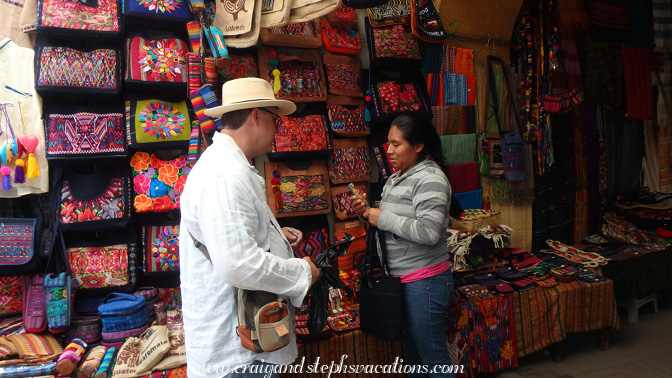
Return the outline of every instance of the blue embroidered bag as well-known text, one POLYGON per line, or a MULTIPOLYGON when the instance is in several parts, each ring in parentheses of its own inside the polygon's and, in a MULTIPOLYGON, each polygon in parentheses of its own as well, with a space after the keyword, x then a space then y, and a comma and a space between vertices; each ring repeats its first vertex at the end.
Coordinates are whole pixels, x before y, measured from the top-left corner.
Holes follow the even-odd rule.
POLYGON ((55 274, 48 274, 44 279, 43 286, 44 284, 47 322, 49 331, 53 333, 61 333, 68 329, 70 325, 72 297, 72 280, 69 274, 65 272, 55 274))
POLYGON ((123 11, 124 19, 129 25, 133 24, 145 27, 151 26, 158 27, 163 27, 172 26, 185 28, 187 22, 191 21, 192 19, 188 0, 171 0, 167 1, 145 0, 123 0, 123 11))
POLYGON ((147 323, 149 319, 149 313, 143 296, 120 293, 112 293, 107 296, 103 302, 98 308, 102 323, 102 332, 115 332, 127 330, 140 327, 147 323))

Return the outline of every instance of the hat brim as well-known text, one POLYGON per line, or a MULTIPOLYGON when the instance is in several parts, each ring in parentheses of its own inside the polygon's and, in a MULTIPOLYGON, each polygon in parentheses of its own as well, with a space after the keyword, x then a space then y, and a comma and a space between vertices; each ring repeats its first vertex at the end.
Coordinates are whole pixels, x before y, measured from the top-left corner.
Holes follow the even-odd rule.
POLYGON ((213 108, 206 109, 204 114, 211 117, 221 118, 222 115, 233 111, 245 109, 255 108, 274 107, 278 108, 278 115, 287 115, 296 112, 296 106, 293 102, 285 100, 277 100, 279 99, 271 100, 267 99, 265 100, 253 100, 218 106, 213 108))

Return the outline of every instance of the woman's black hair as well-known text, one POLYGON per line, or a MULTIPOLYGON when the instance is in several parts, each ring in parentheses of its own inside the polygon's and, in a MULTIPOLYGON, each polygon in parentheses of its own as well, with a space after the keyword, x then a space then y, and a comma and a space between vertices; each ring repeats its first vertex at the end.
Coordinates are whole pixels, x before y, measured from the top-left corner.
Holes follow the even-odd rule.
MULTIPOLYGON (((429 119, 416 116, 406 115, 400 115, 391 122, 391 126, 397 127, 401 131, 403 138, 413 146, 420 144, 424 144, 423 148, 420 152, 420 159, 429 158, 435 162, 449 179, 449 175, 442 149, 440 138, 435 128, 429 119)), ((451 194, 451 203, 449 213, 454 218, 459 218, 463 210, 454 195, 451 194)))

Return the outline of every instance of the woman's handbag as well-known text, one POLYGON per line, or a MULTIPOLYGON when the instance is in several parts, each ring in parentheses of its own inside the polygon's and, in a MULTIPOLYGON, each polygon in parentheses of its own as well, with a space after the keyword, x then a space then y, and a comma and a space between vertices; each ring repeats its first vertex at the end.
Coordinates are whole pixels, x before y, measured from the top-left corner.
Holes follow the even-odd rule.
POLYGON ((383 231, 371 227, 369 231, 369 240, 366 263, 362 265, 362 279, 359 293, 360 309, 360 328, 363 332, 383 339, 392 341, 401 340, 403 336, 403 298, 401 278, 391 276, 386 254, 384 235, 383 231), (382 256, 382 266, 378 260, 376 244, 380 245, 382 256), (375 276, 371 270, 377 263, 382 271, 375 276))

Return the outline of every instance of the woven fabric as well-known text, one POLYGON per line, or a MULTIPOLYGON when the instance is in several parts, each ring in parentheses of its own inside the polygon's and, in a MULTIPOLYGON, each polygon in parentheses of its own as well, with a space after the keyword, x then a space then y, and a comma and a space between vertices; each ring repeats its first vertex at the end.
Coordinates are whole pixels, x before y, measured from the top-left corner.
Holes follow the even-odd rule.
POLYGON ((458 134, 456 135, 448 135, 440 136, 442 151, 447 165, 462 164, 476 161, 477 138, 476 134, 458 134))
POLYGON ((48 27, 53 27, 77 30, 104 31, 119 31, 119 13, 117 7, 117 2, 113 0, 98 0, 95 7, 87 6, 75 1, 63 0, 42 0, 39 8, 38 22, 39 26, 48 27))
POLYGON ((39 67, 36 79, 36 86, 85 88, 96 89, 118 89, 120 85, 117 73, 119 61, 117 53, 114 49, 99 49, 86 52, 66 47, 46 46, 39 49, 36 57, 39 67))
POLYGON ((365 121, 365 105, 360 105, 353 109, 337 104, 327 104, 328 110, 328 115, 332 131, 336 134, 347 133, 370 133, 370 126, 365 121))
POLYGON ((455 74, 448 72, 443 73, 444 91, 444 105, 456 105, 465 106, 468 104, 467 95, 467 76, 455 74))
POLYGON ((302 36, 313 37, 317 36, 315 20, 313 20, 304 22, 288 24, 283 26, 277 27, 272 27, 268 30, 273 34, 283 35, 298 36, 302 36))
POLYGON ((392 115, 404 112, 426 112, 430 110, 426 103, 419 87, 414 83, 404 83, 397 81, 384 81, 374 85, 374 100, 376 116, 392 115))
POLYGON ((23 286, 23 277, 19 276, 4 276, 0 278, 0 314, 6 315, 9 314, 17 314, 23 312, 23 296, 22 292, 23 286))
MULTIPOLYGON (((36 333, 44 331, 46 327, 46 316, 45 312, 46 308, 45 303, 44 276, 40 274, 24 277, 23 286, 24 303, 23 312, 23 317, 24 327, 26 331, 36 333)), ((3 287, 8 284, 2 281, 3 287)), ((6 303, 6 297, 2 303, 6 303)), ((6 291, 3 295, 7 295, 6 291)), ((12 286, 7 287, 12 289, 12 286)))
MULTIPOLYGON (((323 97, 327 94, 324 91, 323 79, 317 63, 311 62, 284 61, 279 63, 277 68, 280 72, 280 90, 275 97, 323 97)), ((275 68, 268 63, 266 69, 266 76, 272 85, 274 79, 272 72, 275 68)))
POLYGON ((377 145, 372 147, 373 152, 376 158, 378 164, 379 170, 384 179, 386 179, 398 170, 392 166, 386 152, 389 146, 388 142, 382 145, 377 145))
POLYGON ((0 353, 0 357, 4 359, 0 363, 0 366, 3 366, 22 363, 27 364, 51 361, 56 361, 63 351, 62 347, 53 336, 46 334, 38 334, 25 333, 21 334, 10 335, 4 338, 2 342, 2 352, 10 351, 6 354, 0 353), (14 360, 7 360, 3 358, 8 355, 18 354, 18 359, 14 360))
POLYGON ((115 347, 109 347, 106 351, 104 356, 94 377, 95 378, 107 378, 111 376, 111 367, 113 360, 116 356, 117 348, 115 347))
POLYGON ((44 279, 45 301, 48 328, 51 332, 56 333, 64 331, 69 327, 70 323, 72 299, 71 286, 71 276, 64 272, 55 275, 49 274, 44 279))
POLYGON ((361 181, 368 178, 370 174, 369 153, 367 144, 360 146, 334 149, 327 162, 330 180, 335 183, 341 181, 361 181))
POLYGON ((550 345, 563 340, 568 334, 608 328, 619 328, 620 323, 615 304, 613 281, 609 280, 593 283, 589 283, 575 280, 567 283, 560 283, 556 286, 551 288, 543 288, 539 287, 521 292, 514 292, 511 296, 514 314, 513 318, 516 336, 516 349, 519 358, 540 350, 550 345))
POLYGON ((347 64, 334 64, 330 63, 325 65, 325 68, 327 77, 327 81, 330 89, 338 89, 350 91, 362 91, 361 84, 361 71, 355 66, 347 64))
POLYGON ((60 221, 64 224, 71 224, 102 220, 117 219, 128 218, 130 210, 130 205, 124 195, 128 190, 128 178, 119 178, 111 178, 109 185, 105 190, 94 198, 85 200, 76 197, 72 190, 70 181, 64 180, 62 183, 61 189, 60 212, 60 221))
POLYGON ((191 93, 199 88, 203 85, 201 72, 202 66, 200 55, 198 53, 190 52, 187 53, 188 87, 188 93, 192 94, 191 93))
POLYGON ((276 213, 298 213, 313 210, 324 210, 329 209, 323 175, 298 175, 296 176, 280 176, 279 183, 281 206, 276 207, 276 213))
POLYGON ((133 173, 133 186, 135 195, 133 203, 136 212, 164 212, 180 208, 180 196, 184 188, 188 174, 193 166, 187 162, 184 155, 167 161, 159 159, 154 153, 136 152, 131 159, 130 163, 133 173))
POLYGON ((87 113, 77 113, 72 115, 54 114, 47 115, 45 124, 46 150, 47 157, 55 155, 81 155, 90 156, 96 154, 125 151, 124 116, 120 113, 101 114, 87 113))
POLYGON ((623 0, 594 0, 586 3, 586 8, 590 21, 591 31, 595 36, 615 40, 623 40, 626 38, 628 29, 628 18, 627 1, 623 0))
POLYGON ((167 370, 154 371, 151 374, 139 376, 139 378, 187 378, 187 370, 186 366, 182 366, 167 370))
POLYGON ((325 50, 341 53, 357 55, 360 52, 362 47, 361 45, 359 31, 356 23, 349 27, 335 23, 328 22, 322 19, 322 33, 325 50))
POLYGON ((329 244, 328 229, 326 228, 321 228, 321 229, 305 232, 303 234, 303 240, 295 252, 296 257, 310 257, 314 260, 323 250, 327 248, 329 244))
POLYGON ((188 83, 187 56, 188 49, 187 45, 184 41, 177 39, 165 39, 147 40, 141 37, 133 37, 127 43, 127 57, 128 61, 126 69, 126 80, 137 80, 151 82, 165 82, 188 83))
POLYGON ((654 118, 654 108, 652 92, 651 74, 648 69, 644 70, 641 67, 652 67, 650 48, 629 47, 621 44, 620 48, 622 57, 624 74, 626 102, 625 119, 632 120, 649 120, 654 118))
POLYGON ((27 218, 26 219, 16 218, 0 218, 0 265, 20 265, 28 262, 32 259, 34 252, 34 248, 36 225, 36 220, 27 218))
POLYGON ((205 110, 211 108, 219 106, 217 98, 210 83, 202 86, 196 91, 190 92, 190 99, 196 115, 198 119, 200 128, 206 133, 214 131, 222 126, 219 118, 215 120, 209 116, 205 115, 205 110))
POLYGON ((672 5, 670 2, 663 0, 652 0, 652 17, 655 46, 655 51, 668 52, 672 50, 672 5))
POLYGON ((478 163, 476 162, 453 165, 449 165, 448 168, 449 177, 451 188, 453 193, 461 193, 480 189, 478 163))
POLYGON ((131 280, 129 273, 129 266, 136 266, 128 260, 135 259, 135 247, 124 244, 119 244, 102 247, 90 247, 68 248, 66 251, 67 261, 73 276, 77 281, 78 285, 78 289, 90 289, 119 286, 127 285, 131 280))
POLYGON ((147 99, 149 100, 130 101, 126 101, 126 117, 127 139, 129 143, 135 138, 135 143, 180 142, 189 140, 191 131, 191 121, 186 101, 174 103, 155 99, 147 99), (134 107, 134 114, 130 113, 134 107))
POLYGON ((90 345, 97 343, 101 338, 101 334, 102 324, 99 316, 84 316, 82 317, 74 317, 71 321, 70 327, 68 329, 65 334, 65 339, 67 343, 71 342, 73 339, 77 338, 90 345))
POLYGON ((444 96, 445 93, 443 75, 440 73, 426 73, 425 77, 430 103, 435 106, 442 106, 446 103, 444 96))
POLYGON ((309 115, 304 117, 290 117, 282 116, 278 125, 273 144, 272 152, 278 152, 317 151, 331 148, 327 123, 324 117, 320 115, 309 115))
POLYGON ((256 57, 252 55, 237 55, 229 54, 229 59, 226 60, 224 67, 219 69, 219 76, 223 83, 224 82, 237 78, 250 77, 259 77, 259 71, 256 57))
POLYGON ((409 27, 402 25, 393 25, 391 26, 373 28, 373 39, 374 43, 373 50, 375 58, 391 58, 414 59, 421 59, 419 44, 412 34, 409 27))
POLYGON ((453 73, 470 77, 474 77, 473 56, 473 50, 456 47, 455 60, 453 73))
MULTIPOLYGON (((350 198, 351 194, 350 190, 344 190, 339 193, 334 193, 338 191, 336 187, 332 187, 332 202, 334 210, 337 214, 336 213, 337 218, 341 219, 350 218, 354 218, 358 215, 352 211, 351 204, 352 202, 350 198)), ((366 185, 361 183, 354 187, 362 194, 367 194, 366 185)))
POLYGON ((158 272, 170 272, 179 271, 179 225, 169 225, 165 226, 148 226, 144 228, 145 251, 144 260, 144 266, 145 272, 153 273, 158 272))
POLYGON ((448 113, 448 107, 442 106, 431 106, 433 116, 431 121, 439 136, 448 134, 446 128, 449 119, 451 119, 448 113))

